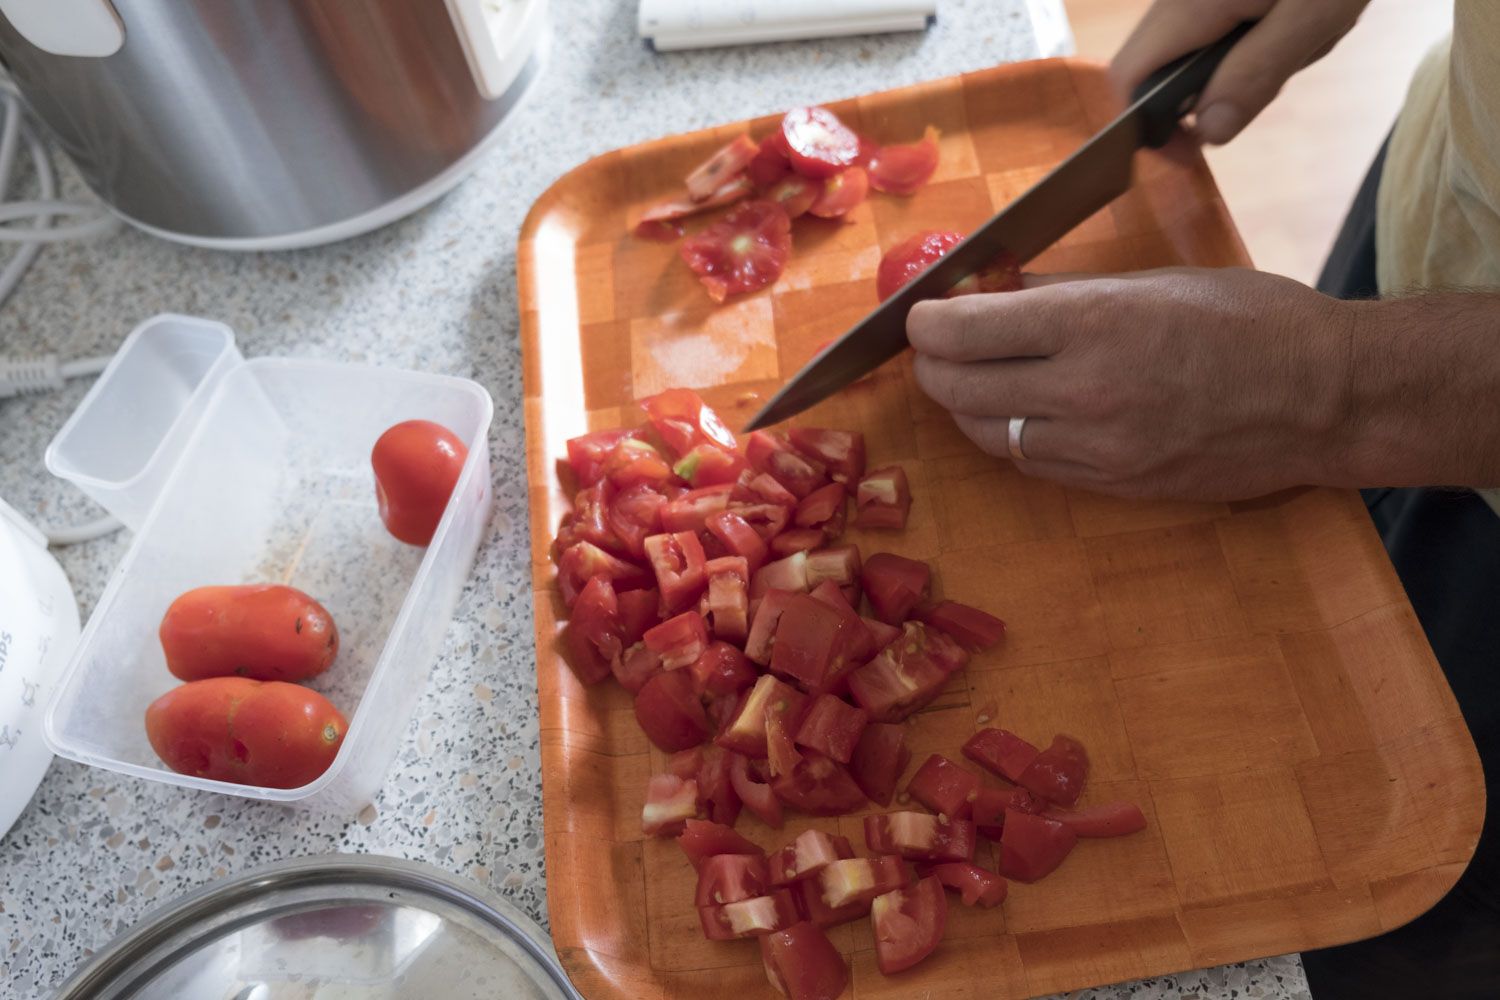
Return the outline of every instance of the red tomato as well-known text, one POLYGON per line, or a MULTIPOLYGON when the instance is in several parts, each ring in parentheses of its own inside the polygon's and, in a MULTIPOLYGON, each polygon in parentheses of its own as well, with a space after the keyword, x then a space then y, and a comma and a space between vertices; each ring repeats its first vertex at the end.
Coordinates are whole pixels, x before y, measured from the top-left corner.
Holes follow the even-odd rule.
POLYGON ((978 609, 953 601, 943 601, 921 613, 920 617, 928 625, 948 635, 971 653, 981 653, 994 647, 1004 640, 1006 626, 1002 620, 978 609))
POLYGON ((154 751, 172 771, 208 779, 269 788, 296 788, 309 784, 325 772, 337 755, 348 725, 341 713, 321 694, 293 683, 226 676, 193 681, 173 688, 149 704, 145 714, 146 735, 154 751))
POLYGON ((769 675, 762 675, 745 697, 730 725, 715 741, 717 745, 748 757, 763 758, 767 756, 766 721, 769 715, 777 715, 782 719, 788 732, 793 731, 800 722, 806 707, 807 696, 769 675))
POLYGON ((333 661, 339 649, 338 629, 326 609, 313 598, 294 588, 280 585, 204 586, 184 593, 170 604, 157 631, 169 671, 180 680, 190 681, 219 676, 237 676, 274 681, 301 681, 322 673, 333 661))
POLYGON ((843 764, 848 764, 868 720, 868 714, 834 695, 825 693, 817 696, 810 705, 795 735, 795 743, 817 751, 843 764))
POLYGON ((1002 838, 1006 811, 1011 810, 1037 815, 1044 811, 1046 804, 1033 796, 1023 788, 1002 789, 981 788, 972 803, 972 815, 979 833, 993 840, 1002 838))
POLYGON ((696 906, 720 905, 766 895, 770 886, 765 856, 728 853, 708 857, 698 864, 698 877, 695 901, 696 906))
MULTIPOLYGON (((731 828, 738 819, 742 803, 732 784, 729 753, 716 746, 707 744, 701 748, 701 760, 697 773, 699 804, 700 812, 705 814, 714 822, 731 828)), ((726 701, 732 706, 734 696, 727 696, 721 701, 726 701)))
POLYGON ((870 556, 863 564, 861 575, 863 587, 877 618, 891 625, 901 625, 928 595, 931 576, 930 568, 924 563, 890 553, 881 552, 870 556))
POLYGON ((633 230, 634 235, 638 238, 656 242, 674 242, 684 234, 685 228, 680 221, 661 219, 643 219, 637 223, 633 230))
POLYGON ((578 541, 563 553, 558 566, 559 589, 567 605, 571 607, 588 581, 596 575, 609 578, 617 591, 640 589, 650 585, 650 575, 642 568, 619 558, 586 541, 578 541))
POLYGON ((875 854, 896 854, 906 859, 933 862, 956 861, 972 861, 977 845, 974 823, 964 820, 950 820, 924 813, 902 811, 881 815, 864 816, 864 833, 867 846, 875 854))
POLYGON ((695 688, 704 696, 712 697, 737 694, 755 683, 757 675, 753 666, 739 649, 723 641, 714 641, 689 668, 694 680, 695 688))
MULTIPOLYGON (((763 666, 770 662, 775 631, 782 613, 793 594, 778 587, 765 591, 755 612, 744 650, 749 660, 763 666)), ((753 583, 752 598, 755 594, 755 587, 753 583)))
POLYGON ((674 473, 694 487, 700 487, 735 483, 746 465, 745 459, 735 451, 727 451, 715 445, 705 443, 696 445, 673 466, 674 473))
POLYGON ((964 234, 948 231, 928 231, 916 234, 888 249, 882 257, 877 270, 877 295, 883 302, 965 239, 964 234))
POLYGON ((809 213, 820 218, 831 219, 841 218, 865 200, 869 192, 870 177, 861 166, 851 166, 825 181, 822 192, 808 209, 809 213))
POLYGON ((1066 825, 1058 821, 1015 810, 1008 810, 1005 816, 1004 829, 1000 844, 1000 874, 1024 882, 1034 882, 1055 870, 1065 858, 1077 841, 1077 834, 1066 825))
POLYGON ((783 557, 801 553, 806 553, 823 544, 826 539, 825 531, 820 528, 800 528, 782 532, 771 539, 770 546, 771 554, 783 557))
POLYGON ((903 633, 900 627, 889 625, 874 618, 862 617, 862 621, 870 631, 875 640, 877 650, 883 649, 900 638, 903 633))
POLYGON ((604 477, 603 465, 605 458, 617 443, 634 433, 628 429, 611 429, 592 432, 566 441, 568 460, 580 489, 595 485, 604 477))
POLYGON ((640 404, 658 435, 677 456, 687 455, 697 445, 708 444, 733 453, 738 447, 737 439, 712 408, 708 407, 695 390, 683 388, 672 388, 642 400, 640 404))
POLYGON ((732 511, 744 520, 765 540, 773 539, 782 532, 790 520, 791 508, 776 504, 760 504, 758 505, 742 505, 732 506, 732 511))
MULTIPOLYGON (((766 852, 727 825, 689 817, 685 822, 684 830, 676 840, 694 868, 702 873, 704 862, 721 855, 734 855, 751 856, 764 863, 766 852)), ((729 902, 734 900, 719 900, 716 902, 729 902)), ((762 895, 758 892, 751 895, 762 895)))
POLYGON ((863 434, 858 432, 794 427, 788 432, 791 446, 805 457, 823 466, 832 480, 850 487, 860 479, 865 470, 865 444, 863 434))
POLYGON ((685 180, 685 185, 691 198, 700 202, 709 197, 727 181, 742 173, 759 152, 760 148, 747 134, 742 134, 713 154, 689 174, 685 180))
POLYGON ((731 494, 731 504, 756 506, 754 505, 772 504, 794 508, 797 502, 797 497, 780 484, 772 475, 751 469, 742 473, 731 494))
POLYGON ((1022 774, 1039 753, 1039 749, 1010 731, 994 728, 986 728, 977 732, 966 741, 962 748, 963 754, 971 760, 997 775, 1013 783, 1018 783, 1022 774))
POLYGON ((711 940, 726 940, 764 935, 790 926, 800 920, 793 895, 784 890, 777 890, 768 895, 732 903, 699 907, 700 920, 705 937, 711 940))
POLYGON ((839 483, 830 483, 811 492, 799 502, 794 515, 793 521, 797 526, 805 528, 819 528, 829 523, 834 517, 836 512, 843 511, 847 496, 844 486, 839 483))
POLYGON ((768 866, 771 885, 783 887, 814 876, 829 864, 835 861, 854 857, 854 852, 847 838, 837 835, 831 835, 821 830, 809 829, 800 834, 794 840, 770 856, 768 866))
POLYGON ((811 923, 819 927, 826 928, 866 917, 871 909, 868 901, 855 901, 833 908, 824 899, 819 878, 815 877, 793 884, 792 890, 796 895, 801 911, 811 923))
POLYGON ((747 560, 739 556, 725 556, 708 562, 705 567, 708 584, 707 596, 714 634, 721 638, 744 642, 748 632, 749 598, 749 576, 747 560))
POLYGON ((794 451, 784 439, 765 431, 755 431, 750 435, 746 451, 750 466, 757 471, 768 474, 800 500, 827 482, 826 469, 819 463, 811 461, 794 451))
POLYGON ((794 174, 780 179, 767 192, 766 197, 782 206, 790 219, 794 219, 807 213, 819 199, 823 191, 823 182, 794 174))
POLYGON ((742 175, 728 179, 707 197, 699 201, 681 194, 652 205, 645 210, 634 228, 637 235, 655 236, 658 231, 653 224, 675 221, 736 202, 755 193, 755 187, 748 177, 742 175))
POLYGON ((691 490, 678 498, 667 502, 661 509, 661 519, 664 531, 671 533, 704 531, 707 517, 725 510, 728 502, 728 495, 731 488, 728 483, 691 490))
POLYGON ((941 816, 953 819, 967 819, 971 814, 972 804, 980 788, 980 778, 941 754, 932 754, 913 776, 907 790, 911 797, 941 816))
POLYGON ((647 537, 643 544, 652 567, 661 597, 661 605, 664 613, 671 614, 691 606, 706 589, 705 556, 700 539, 692 532, 669 533, 647 537))
POLYGON ((624 645, 630 646, 640 642, 648 629, 659 623, 659 596, 655 590, 644 589, 621 592, 616 597, 624 645))
POLYGON ((751 593, 752 599, 758 599, 771 590, 784 590, 790 592, 804 592, 808 589, 807 572, 808 557, 805 552, 799 551, 763 566, 752 578, 751 593))
POLYGON ((783 137, 779 128, 762 139, 758 146, 757 154, 746 167, 746 175, 758 190, 765 191, 792 172, 791 166, 783 137))
POLYGON ((605 476, 612 485, 621 489, 638 484, 646 484, 659 489, 679 482, 664 454, 649 443, 631 436, 618 442, 606 457, 604 463, 605 476))
POLYGON ((1120 801, 1089 806, 1076 809, 1065 809, 1049 806, 1040 814, 1044 817, 1062 823, 1082 838, 1105 838, 1127 835, 1145 829, 1146 821, 1140 807, 1133 803, 1120 801))
POLYGON ((910 760, 911 753, 905 744, 905 727, 899 724, 871 722, 863 729, 850 763, 850 775, 869 799, 883 806, 889 806, 897 783, 910 760))
POLYGON ((827 605, 839 614, 851 632, 852 640, 849 651, 851 663, 860 664, 866 662, 876 651, 874 639, 863 619, 859 617, 835 581, 825 579, 809 592, 809 596, 827 605))
POLYGON ((579 490, 573 501, 573 532, 580 539, 587 541, 613 553, 626 553, 629 549, 610 524, 608 513, 617 491, 611 482, 605 479, 595 486, 579 490))
POLYGON ((859 481, 855 495, 856 512, 855 525, 862 528, 901 529, 906 525, 911 504, 911 495, 907 477, 902 466, 890 466, 872 472, 859 481))
POLYGON ((1086 783, 1089 766, 1088 757, 1081 743, 1067 735, 1057 735, 1050 746, 1038 754, 1020 775, 1017 782, 1038 797, 1061 806, 1071 806, 1076 803, 1086 783))
POLYGON ((400 541, 421 547, 429 544, 446 509, 468 455, 468 448, 448 429, 431 421, 411 420, 395 425, 384 432, 376 442, 371 454, 379 513, 389 532, 400 541))
POLYGON ((854 904, 867 904, 877 896, 910 884, 910 872, 905 862, 895 855, 881 857, 838 860, 826 865, 815 880, 823 905, 834 910, 854 904))
POLYGON ((767 761, 770 775, 773 779, 786 775, 790 775, 802 761, 803 757, 796 751, 790 732, 780 716, 768 713, 766 721, 767 761))
POLYGON ((947 904, 942 885, 936 878, 930 877, 921 880, 909 889, 898 889, 875 898, 872 903, 871 915, 876 948, 877 966, 882 974, 889 975, 911 968, 933 952, 942 938, 946 926, 947 904))
POLYGON ((644 556, 644 538, 662 532, 661 511, 667 500, 660 491, 646 483, 638 483, 618 492, 609 503, 606 515, 606 523, 610 533, 618 539, 624 550, 637 560, 644 556))
POLYGON ((929 181, 939 164, 938 131, 930 125, 925 131, 923 139, 917 143, 880 147, 869 160, 870 183, 877 191, 901 195, 912 195, 929 181))
POLYGON ((773 792, 785 803, 812 815, 838 815, 860 809, 865 803, 865 797, 842 764, 814 751, 809 751, 790 774, 778 776, 772 781, 773 792))
POLYGON ((558 645, 559 651, 580 682, 586 686, 591 686, 610 676, 612 665, 599 652, 597 647, 578 629, 568 623, 558 633, 558 645))
POLYGON ((680 670, 667 670, 651 677, 636 695, 634 706, 637 721, 652 743, 669 752, 686 749, 702 743, 710 734, 709 722, 693 689, 690 672, 680 670))
POLYGON ((776 989, 791 1000, 835 1000, 842 995, 848 983, 848 967, 846 961, 820 928, 809 922, 801 922, 761 938, 762 959, 768 978, 776 989))
POLYGON ((935 865, 929 873, 945 886, 959 891, 964 905, 989 908, 1000 904, 1006 898, 1008 886, 1001 876, 970 863, 952 862, 935 865))
POLYGON ((832 547, 810 553, 807 562, 807 576, 809 587, 815 589, 823 582, 830 582, 836 586, 852 610, 854 603, 858 601, 860 592, 861 562, 858 548, 852 544, 832 547))
POLYGON ((671 774, 653 775, 648 783, 646 800, 642 812, 642 831, 647 836, 675 837, 682 832, 686 821, 697 814, 697 788, 695 779, 683 779, 671 774))
POLYGON ((598 650, 601 656, 607 660, 618 657, 624 649, 624 628, 619 611, 618 599, 608 577, 597 576, 590 579, 583 589, 574 605, 568 627, 582 633, 598 650))
POLYGON ((765 561, 768 550, 764 541, 745 519, 732 509, 710 515, 705 522, 706 530, 720 541, 729 553, 745 559, 748 572, 753 574, 765 561))
POLYGON ((683 241, 679 253, 715 301, 722 302, 730 295, 756 290, 772 283, 781 275, 791 251, 790 220, 780 204, 763 200, 750 202, 737 207, 722 219, 683 241))
POLYGON ((651 678, 662 671, 661 657, 642 642, 637 642, 625 650, 617 657, 609 661, 608 667, 622 687, 633 694, 638 693, 651 678))
POLYGON ((660 656, 662 668, 669 671, 688 666, 698 659, 707 649, 709 641, 707 625, 702 615, 696 611, 687 611, 647 630, 643 637, 646 647, 660 656))
POLYGON ((906 622, 902 637, 885 648, 868 663, 849 674, 849 689, 856 702, 870 714, 873 721, 899 722, 930 702, 941 692, 950 674, 963 665, 967 657, 959 647, 940 633, 930 632, 920 622, 906 622))
POLYGON ((793 594, 786 602, 776 627, 769 667, 777 675, 794 680, 810 691, 829 690, 852 666, 851 651, 859 640, 851 624, 826 604, 803 594, 793 594))
POLYGON ((750 770, 748 757, 737 753, 729 753, 732 788, 749 810, 763 822, 774 828, 780 828, 783 821, 783 811, 781 803, 768 783, 756 780, 750 770))
POLYGON ((805 176, 820 179, 830 177, 857 162, 861 153, 859 136, 845 125, 828 109, 821 107, 804 107, 790 110, 782 120, 782 132, 793 168, 805 176))

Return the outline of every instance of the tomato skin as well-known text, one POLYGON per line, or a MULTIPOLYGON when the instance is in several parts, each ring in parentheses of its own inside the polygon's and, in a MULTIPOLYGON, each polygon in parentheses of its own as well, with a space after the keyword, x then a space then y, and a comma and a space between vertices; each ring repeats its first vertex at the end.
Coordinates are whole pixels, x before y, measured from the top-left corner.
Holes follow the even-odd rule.
POLYGON ((859 809, 865 804, 865 797, 842 764, 814 751, 808 751, 790 774, 777 776, 772 782, 773 792, 786 804, 812 815, 839 815, 859 809))
POLYGON ((877 618, 891 625, 901 625, 928 595, 931 576, 930 568, 924 563, 890 553, 880 552, 872 555, 864 562, 861 572, 862 584, 877 618))
POLYGON ((421 547, 429 544, 445 511, 468 456, 468 449, 450 430, 432 421, 411 420, 394 425, 382 434, 372 449, 371 461, 376 483, 376 494, 380 515, 389 532, 400 541, 421 547))
POLYGON ((813 700, 795 734, 795 743, 817 751, 843 764, 849 764, 860 736, 868 721, 868 714, 833 694, 819 695, 813 700))
POLYGON ((822 107, 804 107, 791 110, 784 116, 781 129, 793 169, 805 176, 817 179, 827 178, 856 163, 860 159, 861 145, 858 135, 842 123, 832 111, 822 107))
POLYGON ((1065 809, 1049 806, 1040 814, 1045 818, 1061 822, 1080 837, 1089 838, 1107 838, 1127 835, 1145 829, 1146 820, 1140 808, 1133 803, 1120 801, 1100 804, 1074 809, 1065 809))
POLYGON ((740 753, 729 753, 731 782, 734 790, 744 804, 756 817, 769 826, 779 829, 783 822, 783 809, 781 803, 768 783, 756 780, 750 772, 749 759, 740 753))
POLYGON ((850 775, 869 799, 883 806, 890 806, 897 782, 911 759, 911 752, 905 743, 905 727, 898 723, 870 722, 862 731, 850 763, 850 775))
POLYGON ((152 702, 145 712, 146 733, 154 751, 170 769, 179 773, 226 782, 272 788, 297 788, 316 780, 334 762, 348 725, 343 715, 321 694, 296 684, 231 676, 210 678, 181 684, 152 702))
POLYGON ((781 532, 771 539, 770 546, 771 554, 782 557, 809 552, 823 544, 826 539, 825 531, 820 528, 800 528, 781 532))
POLYGON ((996 728, 986 728, 977 732, 966 741, 961 750, 966 757, 995 774, 1013 783, 1019 783, 1020 777, 1040 752, 1038 748, 1011 732, 996 728))
POLYGON ((1032 883, 1051 873, 1062 863, 1077 841, 1077 834, 1062 822, 1014 810, 1007 810, 1000 845, 1000 873, 1008 878, 1032 883))
POLYGON ((821 464, 810 460, 794 451, 784 439, 765 431, 755 431, 750 435, 746 448, 746 455, 751 467, 759 472, 768 474, 799 500, 804 498, 827 482, 826 471, 821 464))
POLYGON ((973 801, 980 789, 980 779, 943 755, 934 753, 923 764, 914 775, 908 787, 909 795, 941 816, 953 819, 968 819, 971 814, 973 801))
POLYGON ((988 651, 1003 641, 1007 629, 1004 621, 981 610, 953 601, 943 601, 919 614, 922 621, 951 637, 972 654, 988 651))
POLYGON ((801 922, 761 938, 762 959, 772 984, 791 1000, 837 1000, 848 984, 848 967, 846 961, 820 928, 809 922, 801 922))
POLYGON ((696 866, 699 872, 694 904, 698 906, 719 905, 762 896, 770 889, 765 855, 726 853, 705 858, 696 866))
POLYGON ((891 247, 882 257, 877 270, 877 293, 881 301, 890 297, 965 239, 963 234, 950 231, 929 231, 918 233, 891 247))
POLYGON ((641 400, 640 404, 645 411, 652 427, 678 458, 688 454, 696 445, 707 444, 731 452, 738 448, 737 439, 714 410, 706 404, 695 390, 684 388, 672 388, 641 400))
POLYGON ((855 523, 857 527, 898 530, 904 528, 907 522, 912 500, 908 480, 903 467, 889 466, 872 472, 859 481, 855 492, 856 514, 855 523))
POLYGON ((710 734, 709 722, 693 689, 690 673, 680 670, 667 670, 650 678, 636 695, 634 708, 637 720, 650 741, 663 750, 673 752, 690 748, 703 742, 710 734))
POLYGON ((608 660, 618 657, 624 649, 624 626, 620 616, 618 599, 608 578, 604 576, 594 576, 584 587, 573 607, 568 627, 579 631, 596 647, 602 657, 608 660))
POLYGON ((870 178, 863 167, 851 166, 826 180, 823 190, 808 209, 809 213, 820 218, 829 219, 842 218, 866 199, 870 188, 870 178))
POLYGON ((731 295, 757 290, 770 284, 780 277, 791 252, 790 220, 781 204, 772 201, 758 200, 739 205, 723 218, 682 242, 679 253, 715 301, 722 302, 731 295))
POLYGON ((868 166, 871 186, 880 192, 901 195, 912 195, 928 182, 939 164, 938 131, 928 125, 921 142, 881 147, 871 156, 868 166))
POLYGON ((878 897, 872 903, 872 920, 876 948, 877 966, 882 974, 889 975, 911 968, 933 952, 942 938, 946 927, 947 905, 942 885, 936 877, 921 879, 913 888, 895 890, 878 897))
POLYGON ((809 596, 832 608, 845 622, 850 633, 849 660, 850 664, 864 664, 876 652, 874 639, 864 620, 859 617, 837 584, 826 578, 809 592, 809 596))
POLYGON ((1087 754, 1081 743, 1069 736, 1058 734, 1048 747, 1037 755, 1020 775, 1018 783, 1038 797, 1061 806, 1071 806, 1076 803, 1082 792, 1087 779, 1089 764, 1087 754))
POLYGON ((771 884, 777 887, 785 887, 812 877, 833 861, 855 857, 853 849, 847 838, 810 828, 769 857, 768 870, 771 884))
POLYGON ((659 596, 655 590, 646 589, 626 591, 617 593, 616 598, 622 631, 622 640, 625 646, 631 646, 641 641, 646 631, 660 622, 659 609, 659 596))
POLYGON ((316 600, 294 588, 278 585, 206 586, 185 592, 171 603, 157 630, 169 671, 180 680, 191 681, 220 676, 240 676, 258 680, 301 681, 322 673, 333 662, 339 647, 339 633, 331 616, 316 600))
POLYGON ((959 891, 961 900, 965 905, 989 908, 999 905, 1007 896, 1008 886, 1003 877, 968 862, 947 862, 933 866, 929 874, 946 887, 959 891))
MULTIPOLYGON (((727 825, 695 818, 685 820, 683 832, 677 838, 678 844, 694 868, 701 873, 705 862, 719 855, 739 855, 755 857, 763 863, 766 856, 763 850, 727 825)), ((720 900, 716 902, 729 902, 734 900, 720 900)), ((762 895, 760 891, 751 895, 762 895)))
POLYGON ((866 449, 863 433, 827 429, 794 427, 787 432, 792 447, 801 454, 825 467, 831 479, 850 488, 865 474, 866 449))

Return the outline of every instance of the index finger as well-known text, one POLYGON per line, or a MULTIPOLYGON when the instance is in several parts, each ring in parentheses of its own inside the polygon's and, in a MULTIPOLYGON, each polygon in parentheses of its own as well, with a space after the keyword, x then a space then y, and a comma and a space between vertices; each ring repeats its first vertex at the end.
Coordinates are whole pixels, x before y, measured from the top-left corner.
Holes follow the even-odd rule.
POLYGON ((1024 290, 1017 291, 964 295, 949 299, 924 300, 914 305, 907 317, 907 335, 912 347, 920 353, 957 362, 1052 356, 1062 345, 1066 336, 1058 324, 1050 320, 1051 310, 1037 307, 1036 297, 1045 295, 1044 289, 1024 290))
POLYGON ((1128 101, 1134 90, 1154 72, 1179 57, 1217 41, 1242 21, 1262 19, 1275 4, 1274 0, 1156 0, 1143 16, 1111 62, 1109 76, 1122 99, 1128 101))

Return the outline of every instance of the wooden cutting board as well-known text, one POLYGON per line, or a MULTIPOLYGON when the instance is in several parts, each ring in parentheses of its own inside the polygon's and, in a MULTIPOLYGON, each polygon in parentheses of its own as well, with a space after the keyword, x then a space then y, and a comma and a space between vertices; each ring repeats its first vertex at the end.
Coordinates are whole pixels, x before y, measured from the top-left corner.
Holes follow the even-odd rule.
MULTIPOLYGON (((883 548, 933 562, 938 593, 999 613, 1012 629, 1003 649, 979 657, 910 728, 914 768, 934 750, 954 755, 984 715, 1040 744, 1061 730, 1083 738, 1094 762, 1086 802, 1125 798, 1142 803, 1150 827, 1129 839, 1083 842, 1056 873, 1034 886, 1015 884, 1001 910, 974 910, 952 903, 945 943, 921 967, 889 980, 877 973, 867 921, 836 927, 831 937, 852 962, 852 997, 1006 997, 1040 994, 1352 941, 1396 927, 1428 908, 1451 886, 1471 856, 1481 825, 1484 791, 1478 760, 1455 703, 1356 493, 1308 488, 1246 503, 1146 503, 1107 499, 1038 482, 977 451, 916 387, 903 358, 804 416, 805 424, 864 430, 872 467, 899 461, 911 477, 915 502, 904 534, 852 535, 866 555, 883 548)), ((677 257, 677 246, 632 239, 627 222, 716 147, 748 127, 760 138, 774 117, 656 141, 600 156, 564 176, 536 202, 518 244, 548 891, 553 941, 574 982, 588 998, 771 997, 754 943, 704 941, 692 905, 694 875, 674 842, 642 838, 639 819, 647 779, 664 761, 636 727, 630 697, 614 683, 583 689, 553 649, 562 608, 547 547, 568 502, 553 471, 569 436, 639 420, 631 401, 673 385, 695 386, 737 427, 823 343, 876 305, 874 273, 882 250, 920 228, 974 228, 1106 122, 1111 106, 1100 68, 1059 59, 1009 66, 832 104, 842 119, 878 141, 914 141, 928 123, 942 129, 942 164, 932 184, 910 199, 875 195, 845 224, 797 221, 792 264, 776 287, 715 307, 677 257)), ((1136 187, 1031 264, 1034 271, 1115 271, 1172 265, 1245 266, 1249 261, 1197 149, 1183 142, 1138 157, 1136 187)), ((859 818, 795 819, 776 832, 745 814, 738 827, 763 847, 775 847, 815 822, 863 843, 859 818)))

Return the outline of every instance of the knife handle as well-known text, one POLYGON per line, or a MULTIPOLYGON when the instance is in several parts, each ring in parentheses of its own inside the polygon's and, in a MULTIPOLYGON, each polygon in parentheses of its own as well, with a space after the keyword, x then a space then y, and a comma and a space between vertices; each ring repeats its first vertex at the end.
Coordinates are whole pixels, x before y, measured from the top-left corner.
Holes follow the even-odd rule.
POLYGON ((1132 96, 1132 103, 1138 105, 1142 120, 1142 143, 1151 148, 1160 148, 1169 140, 1180 120, 1195 104, 1202 91, 1227 54, 1255 25, 1255 21, 1243 21, 1217 42, 1182 56, 1158 70, 1137 87, 1132 96))

